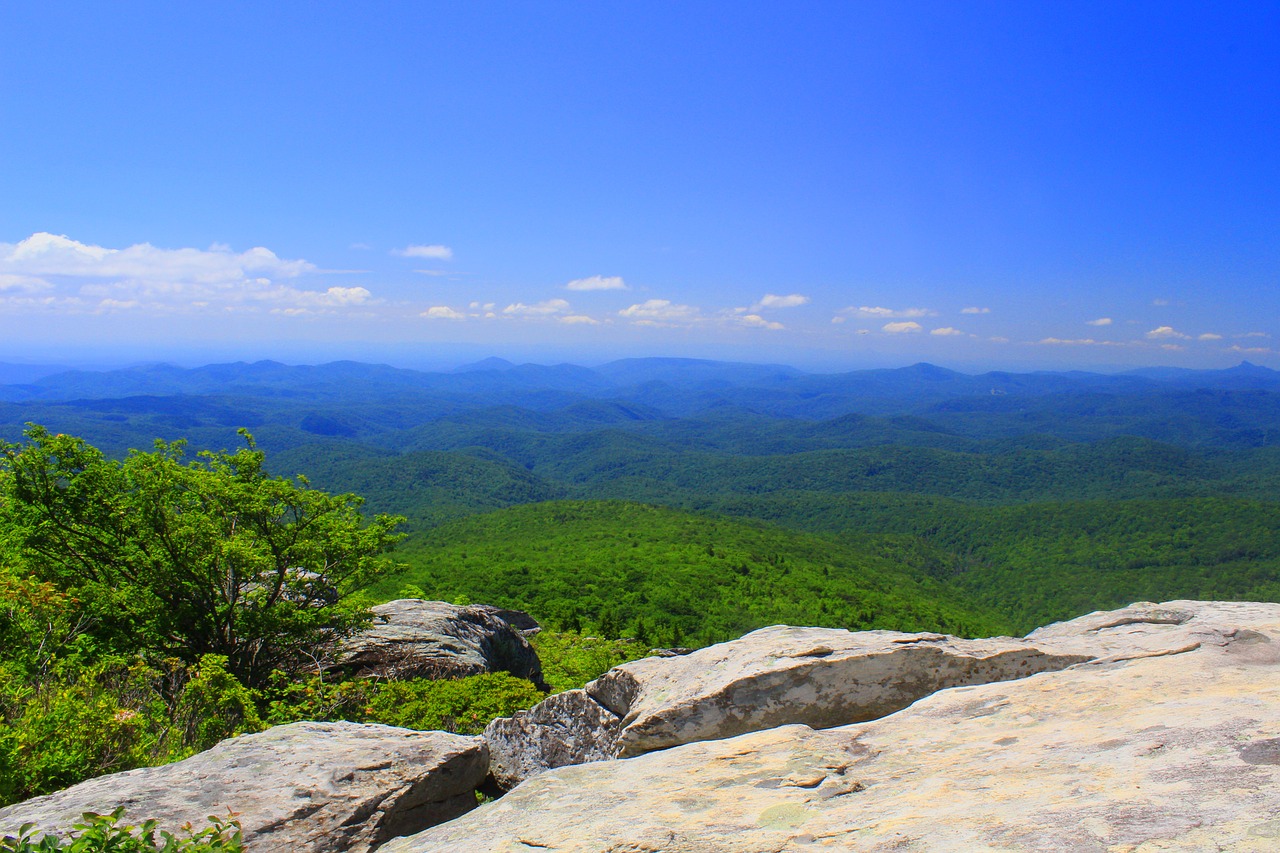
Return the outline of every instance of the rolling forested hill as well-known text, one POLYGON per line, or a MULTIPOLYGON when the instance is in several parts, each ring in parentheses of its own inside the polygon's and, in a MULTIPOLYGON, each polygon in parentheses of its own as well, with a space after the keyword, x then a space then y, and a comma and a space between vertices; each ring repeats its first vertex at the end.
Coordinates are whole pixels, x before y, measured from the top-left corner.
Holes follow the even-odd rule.
POLYGON ((675 359, 629 359, 597 367, 521 365, 491 359, 445 374, 346 362, 301 368, 268 362, 184 369, 158 365, 106 373, 10 371, 0 389, 0 437, 18 441, 26 421, 83 437, 115 456, 163 439, 186 438, 192 449, 235 447, 237 427, 250 428, 277 474, 304 473, 318 488, 364 495, 369 509, 407 515, 406 571, 370 590, 383 598, 409 588, 434 597, 467 597, 524 607, 553 622, 706 642, 768 622, 801 621, 835 625, 929 626, 962 632, 1016 630, 1141 598, 1280 598, 1280 373, 1248 364, 1221 371, 1147 370, 1115 375, 1082 373, 964 374, 928 365, 820 376, 786 367, 675 359))

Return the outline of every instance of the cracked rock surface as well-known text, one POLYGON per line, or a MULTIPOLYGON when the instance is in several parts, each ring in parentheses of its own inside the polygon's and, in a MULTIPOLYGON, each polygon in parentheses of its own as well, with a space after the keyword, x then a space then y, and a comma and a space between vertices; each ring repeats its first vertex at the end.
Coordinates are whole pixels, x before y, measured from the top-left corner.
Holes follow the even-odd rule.
POLYGON ((686 743, 723 738, 795 723, 825 728, 883 717, 943 688, 1021 678, 1047 670, 1058 670, 1093 657, 1089 652, 1041 646, 1028 640, 1009 638, 967 640, 943 635, 775 626, 680 657, 654 657, 618 666, 581 690, 552 697, 530 711, 492 722, 484 734, 491 750, 494 781, 505 790, 547 768, 641 754, 686 743))
POLYGON ((537 850, 626 853, 726 853, 800 851, 1031 851, 1086 853, 1229 850, 1250 853, 1280 850, 1280 604, 1177 601, 1095 614, 1038 630, 1030 638, 1038 648, 1089 657, 1090 661, 1016 680, 943 689, 881 719, 819 731, 791 724, 726 739, 687 744, 626 759, 554 769, 529 779, 499 800, 458 819, 384 846, 386 853, 537 850))
POLYGON ((175 831, 186 822, 202 825, 209 815, 226 816, 229 809, 241 823, 247 850, 255 853, 348 851, 366 853, 391 837, 415 832, 458 816, 475 807, 475 789, 485 777, 488 755, 481 739, 438 732, 419 732, 379 725, 302 722, 223 741, 211 749, 177 763, 97 777, 67 789, 0 809, 0 834, 15 833, 21 824, 34 821, 42 831, 55 832, 69 829, 87 810, 106 814, 124 805, 126 824, 156 818, 160 828, 175 831))

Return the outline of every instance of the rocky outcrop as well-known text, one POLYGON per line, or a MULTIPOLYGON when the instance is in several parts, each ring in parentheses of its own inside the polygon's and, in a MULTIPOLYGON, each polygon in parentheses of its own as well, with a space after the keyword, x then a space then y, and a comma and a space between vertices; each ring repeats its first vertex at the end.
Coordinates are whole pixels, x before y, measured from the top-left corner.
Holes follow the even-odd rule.
POLYGON ((380 677, 393 679, 448 678, 503 671, 543 686, 540 660, 521 632, 526 629, 518 628, 500 614, 509 614, 518 624, 537 624, 525 614, 486 606, 457 606, 446 602, 403 599, 372 607, 373 622, 369 628, 344 643, 338 664, 359 677, 380 677))
POLYGON ((1092 657, 1088 652, 1041 648, 1030 641, 1007 638, 967 640, 942 635, 775 626, 680 657, 654 657, 618 666, 582 690, 552 697, 530 711, 491 723, 486 731, 495 782, 505 789, 544 769, 595 760, 633 756, 686 743, 723 738, 793 723, 824 728, 882 717, 940 689, 1020 678, 1042 671, 1061 669, 1092 657))
POLYGON ((540 624, 530 615, 523 611, 483 604, 474 604, 469 606, 487 612, 508 623, 526 637, 534 636, 542 630, 540 624))
POLYGON ((517 713, 513 718, 497 718, 486 727, 484 738, 490 749, 490 773, 492 783, 501 791, 510 790, 525 779, 553 767, 561 767, 611 759, 617 756, 617 740, 621 727, 621 719, 583 690, 570 690, 551 696, 528 711, 517 713))
POLYGON ((456 817, 476 807, 475 790, 487 773, 487 752, 481 739, 436 732, 419 732, 377 725, 303 722, 227 740, 205 752, 173 764, 118 773, 86 781, 60 792, 0 809, 0 835, 16 832, 21 823, 34 822, 42 832, 66 831, 87 811, 108 813, 123 805, 126 823, 156 818, 161 829, 175 831, 186 822, 201 825, 209 815, 234 814, 241 824, 247 849, 256 853, 371 851, 389 838, 418 831, 456 817))
MULTIPOLYGON (((1090 661, 1016 680, 943 689, 877 720, 818 731, 808 726, 788 725, 726 739, 688 744, 631 758, 555 769, 529 779, 502 798, 456 820, 386 846, 385 853, 530 850, 695 853, 826 850, 975 851, 1272 851, 1280 849, 1280 605, 1180 601, 1095 614, 1032 633, 1032 642, 1044 654, 1087 656, 1090 661)), ((630 702, 675 708, 671 696, 643 698, 643 689, 630 702)))

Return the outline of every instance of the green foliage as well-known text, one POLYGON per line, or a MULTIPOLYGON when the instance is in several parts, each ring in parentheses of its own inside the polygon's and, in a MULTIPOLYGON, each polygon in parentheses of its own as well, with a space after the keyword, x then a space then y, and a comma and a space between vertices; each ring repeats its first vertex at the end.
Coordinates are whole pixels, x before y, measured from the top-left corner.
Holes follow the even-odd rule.
POLYGON ((422 680, 383 683, 369 704, 367 721, 422 730, 438 730, 470 735, 480 734, 491 720, 531 707, 546 697, 532 683, 503 672, 474 675, 454 680, 422 680))
POLYGON ((35 576, 78 598, 96 635, 122 652, 148 650, 194 662, 207 653, 225 656, 232 671, 246 684, 261 685, 272 669, 298 670, 325 641, 351 632, 361 624, 361 615, 338 605, 343 595, 389 565, 381 556, 395 543, 397 519, 385 515, 363 524, 354 495, 334 496, 309 488, 307 482, 266 476, 263 456, 246 433, 247 446, 234 453, 202 453, 197 460, 184 463, 182 443, 158 444, 152 453, 132 453, 122 462, 111 460, 82 440, 32 426, 27 433, 28 443, 0 445, 0 523, 13 533, 22 557, 35 576))
POLYGON ((54 835, 40 835, 33 824, 24 825, 16 836, 7 835, 0 838, 0 853, 212 853, 216 851, 239 853, 244 849, 240 825, 237 821, 213 816, 208 817, 209 826, 199 829, 187 827, 179 835, 159 829, 156 820, 147 820, 136 826, 121 824, 125 808, 120 807, 109 815, 86 813, 64 839, 54 835))
POLYGON ((103 660, 82 668, 63 664, 43 682, 34 684, 8 683, 0 692, 5 710, 0 732, 0 802, 12 802, 63 788, 88 777, 148 764, 162 747, 165 715, 164 706, 150 688, 147 671, 117 658, 103 660))
POLYGON ((933 497, 910 495, 833 495, 791 492, 724 502, 719 510, 765 518, 794 528, 839 533, 843 541, 946 580, 960 595, 983 602, 1008 617, 1018 633, 1093 610, 1120 607, 1139 600, 1204 599, 1280 601, 1280 502, 1227 498, 1196 498, 1124 501, 1104 500, 984 507, 933 497))
POLYGON ((409 583, 430 592, 435 599, 454 600, 459 596, 531 612, 552 628, 575 629, 609 639, 636 636, 642 626, 650 642, 657 646, 702 645, 729 639, 763 626, 781 623, 820 625, 858 629, 940 630, 969 635, 1000 633, 1007 627, 997 616, 966 603, 941 581, 865 550, 835 540, 764 525, 621 502, 555 502, 508 509, 455 522, 432 531, 409 554, 414 568, 376 583, 368 592, 386 601, 409 583))
POLYGON ((180 693, 171 714, 178 739, 184 749, 193 753, 208 749, 222 740, 245 733, 260 731, 265 727, 259 715, 257 705, 259 698, 258 693, 243 685, 227 668, 227 658, 219 655, 205 655, 200 659, 180 693))
POLYGON ((499 671, 447 680, 420 679, 405 681, 348 680, 326 681, 317 676, 299 680, 278 679, 272 688, 267 719, 272 726, 302 720, 343 720, 390 725, 427 731, 435 730, 478 735, 492 719, 531 707, 546 696, 530 682, 499 671))
POLYGON ((530 640, 538 653, 543 667, 543 677, 553 693, 580 688, 617 665, 648 656, 651 650, 649 644, 636 639, 608 639, 586 636, 573 631, 558 632, 543 630, 530 640))
POLYGON ((64 659, 38 676, 0 682, 0 806, 61 789, 93 776, 181 759, 209 747, 227 737, 264 728, 257 709, 258 694, 241 685, 225 667, 225 657, 209 655, 190 668, 174 660, 156 666, 112 656, 89 661, 75 655, 64 659))

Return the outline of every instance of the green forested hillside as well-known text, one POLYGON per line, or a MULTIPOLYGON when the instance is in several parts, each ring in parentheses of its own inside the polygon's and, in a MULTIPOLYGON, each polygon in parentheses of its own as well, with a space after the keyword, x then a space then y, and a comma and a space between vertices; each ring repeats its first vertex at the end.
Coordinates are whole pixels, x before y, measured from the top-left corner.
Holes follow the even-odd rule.
POLYGON ((1138 600, 1184 598, 1280 601, 1280 502, 1235 498, 1193 498, 1150 500, 1100 500, 985 506, 930 496, 894 494, 831 494, 793 492, 731 499, 709 504, 717 512, 765 519, 794 529, 832 533, 849 543, 894 541, 917 550, 919 566, 1009 619, 1018 633, 1093 610, 1119 607, 1138 600))
MULTIPOLYGON (((1280 373, 1247 365, 1227 371, 1151 371, 1128 374, 963 374, 928 366, 817 377, 787 368, 673 360, 630 360, 594 369, 485 362, 445 375, 347 363, 302 368, 270 363, 54 374, 0 388, 0 439, 22 440, 24 421, 45 424, 27 436, 48 445, 55 476, 17 481, 32 448, 4 447, 0 484, 0 803, 47 792, 91 775, 179 757, 234 732, 304 717, 479 728, 491 717, 538 701, 537 686, 499 675, 474 681, 382 685, 315 674, 297 664, 313 651, 310 639, 274 673, 246 672, 233 655, 200 648, 176 659, 166 619, 213 612, 162 578, 148 585, 95 578, 99 562, 154 568, 156 554, 191 550, 146 524, 169 518, 209 548, 192 552, 218 571, 192 573, 220 590, 226 561, 247 557, 226 530, 247 533, 236 513, 210 512, 218 495, 263 508, 240 492, 252 482, 269 494, 290 495, 311 487, 338 495, 351 529, 385 512, 409 518, 391 573, 330 589, 347 605, 409 595, 520 607, 552 629, 539 639, 549 680, 561 690, 658 645, 706 645, 773 623, 991 634, 1022 633, 1048 622, 1143 599, 1216 598, 1280 601, 1280 373), (232 475, 248 451, 235 428, 250 428, 267 466, 244 483, 232 475), (88 563, 79 545, 60 557, 48 548, 64 531, 99 531, 88 563), (149 451, 156 439, 186 439, 195 467, 180 468, 177 444, 149 451), (217 480, 216 495, 179 486, 217 480), (76 434, 103 449, 105 458, 78 445, 76 434), (40 495, 54 515, 31 515, 40 495)), ((263 552, 250 561, 235 599, 253 631, 271 626, 257 614, 263 552)), ((288 583, 314 593, 307 555, 272 557, 288 583)), ((257 525, 275 537, 303 518, 273 509, 257 525)), ((294 615, 305 628, 338 600, 328 594, 294 615)))
MULTIPOLYGON (((840 540, 843 548, 927 572, 956 600, 980 600, 1018 629, 1140 597, 1209 596, 1276 598, 1274 549, 1262 532, 1275 525, 1280 487, 1280 373, 1246 364, 1225 371, 1138 371, 1122 375, 999 372, 972 376, 927 365, 821 376, 783 367, 672 359, 631 359, 597 367, 522 365, 490 360, 450 373, 425 373, 350 362, 300 368, 267 362, 199 368, 145 367, 104 374, 62 373, 0 391, 0 432, 16 438, 25 419, 84 436, 117 458, 158 438, 189 438, 192 448, 235 446, 234 426, 250 426, 276 474, 303 474, 320 489, 361 494, 367 511, 402 514, 410 520, 402 556, 419 574, 424 595, 490 597, 505 594, 498 584, 464 591, 432 561, 470 528, 437 524, 548 500, 627 501, 763 521, 840 540)), ((503 511, 473 524, 487 526, 493 577, 534 559, 527 545, 566 521, 503 511)), ((581 620, 598 620, 607 603, 600 595, 578 609, 581 620)), ((617 619, 660 612, 619 599, 617 619)), ((729 617, 720 613, 708 624, 728 630, 729 617)), ((543 617, 568 618, 562 602, 543 617)), ((625 512, 598 525, 629 523, 625 512)), ((589 556, 558 542, 573 560, 589 556)), ((670 548, 655 561, 678 559, 670 548)))
POLYGON ((546 480, 496 454, 470 454, 423 451, 398 454, 348 443, 307 444, 276 454, 271 463, 277 472, 302 473, 319 487, 360 494, 378 511, 406 516, 412 530, 423 529, 457 517, 514 505, 563 498, 566 488, 546 480))
POLYGON ((772 623, 809 624, 856 629, 943 630, 970 636, 1006 632, 1009 626, 993 612, 974 605, 925 572, 875 549, 751 522, 694 514, 634 503, 568 501, 516 507, 449 523, 406 545, 401 555, 412 568, 374 584, 368 591, 381 601, 413 593, 452 600, 462 598, 528 610, 556 627, 583 628, 607 635, 643 635, 654 643, 699 645, 731 638, 772 623))

